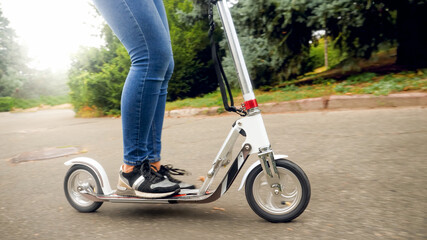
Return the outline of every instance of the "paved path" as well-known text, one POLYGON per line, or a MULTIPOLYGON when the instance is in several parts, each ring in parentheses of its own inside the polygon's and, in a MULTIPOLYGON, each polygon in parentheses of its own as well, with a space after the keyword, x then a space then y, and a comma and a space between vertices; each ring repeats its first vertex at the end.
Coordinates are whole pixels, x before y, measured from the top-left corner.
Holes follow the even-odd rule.
MULTIPOLYGON (((75 156, 87 156, 98 160, 107 171, 111 184, 115 185, 122 152, 120 119, 76 119, 71 110, 49 110, 32 113, 0 113, 0 239, 229 239, 427 239, 427 191, 427 108, 410 108, 306 112, 287 114, 268 114, 264 116, 272 147, 278 153, 286 154, 306 171, 312 186, 312 199, 306 211, 292 223, 274 224, 266 222, 253 213, 246 201, 243 191, 237 192, 238 183, 234 185, 224 197, 213 203, 201 205, 154 205, 105 203, 95 214, 80 214, 70 207, 63 194, 63 179, 67 170, 63 163, 73 156, 16 164, 12 164, 7 160, 20 153, 50 147, 80 146, 88 152, 75 156)), ((185 180, 198 183, 196 178, 205 174, 236 117, 232 116, 167 118, 165 122, 163 158, 178 167, 184 167, 194 173, 185 180)))

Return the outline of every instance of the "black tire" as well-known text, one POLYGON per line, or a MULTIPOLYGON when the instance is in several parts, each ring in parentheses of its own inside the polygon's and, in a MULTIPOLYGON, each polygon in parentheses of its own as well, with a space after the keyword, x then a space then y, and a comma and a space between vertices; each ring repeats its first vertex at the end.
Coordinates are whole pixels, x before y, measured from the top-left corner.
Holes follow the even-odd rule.
MULTIPOLYGON (((77 188, 78 183, 76 178, 80 175, 87 178, 87 181, 93 189, 95 193, 103 194, 101 186, 98 179, 92 169, 86 166, 82 165, 73 165, 68 171, 65 177, 64 182, 64 189, 65 195, 68 201, 77 211, 82 212, 93 212, 97 210, 104 202, 96 202, 89 200, 80 194, 77 188)), ((86 181, 83 178, 82 181, 86 181)))
POLYGON ((284 159, 276 160, 276 165, 279 172, 283 191, 283 194, 274 194, 273 189, 266 184, 266 180, 261 165, 259 165, 250 172, 246 180, 245 189, 246 198, 250 206, 255 213, 266 220, 272 222, 290 222, 304 212, 309 202, 311 193, 309 180, 306 175, 300 167, 291 161, 284 159), (285 195, 289 189, 293 190, 292 195, 296 196, 294 201, 290 203, 284 200, 292 198, 285 195), (268 204, 263 202, 262 196, 266 197, 268 204), (294 188, 289 186, 293 184, 297 185, 294 188))

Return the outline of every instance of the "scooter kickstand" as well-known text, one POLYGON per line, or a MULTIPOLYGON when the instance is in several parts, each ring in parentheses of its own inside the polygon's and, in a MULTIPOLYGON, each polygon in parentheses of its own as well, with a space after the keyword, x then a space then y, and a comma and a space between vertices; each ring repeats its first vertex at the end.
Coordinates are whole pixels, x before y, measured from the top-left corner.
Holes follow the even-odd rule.
POLYGON ((97 196, 97 195, 93 190, 89 183, 83 183, 82 185, 77 187, 77 189, 79 192, 81 194, 86 198, 92 201, 98 202, 101 201, 97 196))

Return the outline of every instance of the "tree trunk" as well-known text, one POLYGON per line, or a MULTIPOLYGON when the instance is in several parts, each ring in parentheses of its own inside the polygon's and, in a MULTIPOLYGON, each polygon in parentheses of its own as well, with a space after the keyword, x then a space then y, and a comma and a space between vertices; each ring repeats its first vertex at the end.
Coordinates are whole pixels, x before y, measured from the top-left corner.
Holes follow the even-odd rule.
POLYGON ((417 4, 417 1, 400 1, 397 11, 397 39, 398 43, 397 52, 397 59, 396 63, 411 69, 423 68, 427 67, 427 19, 426 15, 427 11, 427 4, 417 4))
POLYGON ((325 30, 324 43, 324 65, 327 71, 328 67, 328 43, 326 31, 325 30))

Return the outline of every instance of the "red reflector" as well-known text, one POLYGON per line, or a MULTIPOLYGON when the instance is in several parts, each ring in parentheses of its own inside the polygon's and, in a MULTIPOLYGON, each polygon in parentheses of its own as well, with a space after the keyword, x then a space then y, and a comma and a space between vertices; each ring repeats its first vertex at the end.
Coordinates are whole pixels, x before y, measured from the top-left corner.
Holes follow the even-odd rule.
POLYGON ((171 196, 173 197, 179 197, 186 196, 186 194, 178 194, 176 195, 171 196))
POLYGON ((256 99, 251 99, 253 100, 245 101, 244 103, 246 110, 252 109, 253 108, 258 107, 258 103, 257 103, 256 99))

